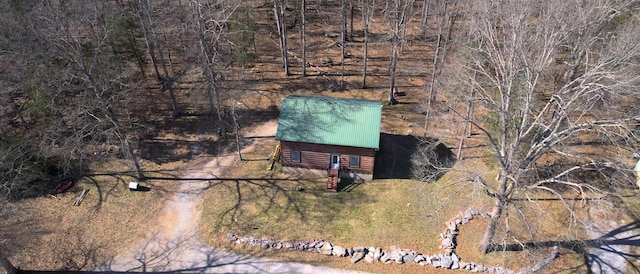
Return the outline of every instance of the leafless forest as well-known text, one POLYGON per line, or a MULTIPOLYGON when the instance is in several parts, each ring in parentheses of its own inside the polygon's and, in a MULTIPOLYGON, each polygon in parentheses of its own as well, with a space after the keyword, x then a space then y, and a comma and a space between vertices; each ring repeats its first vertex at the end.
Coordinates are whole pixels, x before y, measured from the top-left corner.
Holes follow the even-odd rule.
MULTIPOLYGON (((487 176, 486 171, 444 162, 433 151, 433 142, 419 147, 411 159, 415 180, 428 182, 453 169, 463 174, 459 181, 482 189, 489 199, 490 218, 478 247, 481 253, 528 249, 527 245, 513 245, 495 240, 505 223, 505 211, 532 193, 547 192, 573 210, 567 199, 606 199, 615 204, 626 198, 638 199, 633 154, 639 150, 640 109, 640 1, 599 0, 492 1, 402 0, 262 0, 252 1, 230 0, 126 0, 94 1, 50 0, 26 1, 0 0, 0 199, 7 203, 46 195, 52 181, 83 177, 91 163, 119 159, 127 160, 133 175, 143 181, 148 175, 141 161, 157 161, 162 153, 144 148, 143 143, 172 127, 172 134, 197 130, 233 140, 240 126, 258 122, 264 117, 276 118, 279 100, 288 94, 301 93, 353 96, 384 101, 385 119, 408 116, 420 118, 412 134, 420 138, 434 137, 433 132, 447 133, 445 145, 454 151, 458 160, 468 156, 462 148, 472 145, 494 159, 497 176, 487 176), (204 117, 204 124, 180 123, 186 117, 204 117), (402 98, 397 91, 409 93, 402 98)), ((553 241, 557 238, 539 239, 532 232, 524 242, 553 241)), ((578 214, 571 214, 572 222, 581 223, 578 214)), ((393 127, 383 120, 383 132, 393 127)))

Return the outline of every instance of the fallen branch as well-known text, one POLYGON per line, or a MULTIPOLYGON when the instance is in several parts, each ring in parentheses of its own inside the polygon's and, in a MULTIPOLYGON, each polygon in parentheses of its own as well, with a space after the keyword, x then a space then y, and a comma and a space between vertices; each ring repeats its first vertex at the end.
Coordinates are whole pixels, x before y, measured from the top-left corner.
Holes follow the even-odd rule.
POLYGON ((86 196, 89 190, 90 189, 84 189, 80 196, 78 197, 74 203, 74 206, 79 206, 82 202, 86 196))

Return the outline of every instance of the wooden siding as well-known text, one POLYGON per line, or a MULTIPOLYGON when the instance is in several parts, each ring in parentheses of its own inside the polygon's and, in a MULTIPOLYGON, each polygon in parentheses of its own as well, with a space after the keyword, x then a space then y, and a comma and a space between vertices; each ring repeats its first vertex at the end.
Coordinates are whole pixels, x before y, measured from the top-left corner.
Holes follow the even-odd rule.
POLYGON ((347 147, 343 146, 327 145, 281 141, 282 165, 288 167, 295 167, 313 169, 325 170, 329 169, 330 155, 334 153, 340 154, 340 168, 344 170, 348 170, 356 173, 373 174, 375 155, 375 150, 368 148, 347 147), (349 159, 351 155, 355 155, 360 156, 360 167, 349 167, 349 159), (299 150, 301 153, 301 162, 291 162, 291 150, 299 150))

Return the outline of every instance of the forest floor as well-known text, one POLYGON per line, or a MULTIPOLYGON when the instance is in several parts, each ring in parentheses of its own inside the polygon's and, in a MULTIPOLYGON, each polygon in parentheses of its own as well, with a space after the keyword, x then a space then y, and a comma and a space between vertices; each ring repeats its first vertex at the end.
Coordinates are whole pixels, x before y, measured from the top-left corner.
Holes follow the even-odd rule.
MULTIPOLYGON (((149 182, 152 190, 143 195, 128 192, 126 182, 135 178, 120 174, 130 174, 125 161, 113 160, 115 164, 96 167, 96 174, 88 177, 91 181, 79 183, 76 190, 90 189, 87 199, 80 208, 71 206, 78 193, 69 193, 25 202, 0 204, 0 233, 16 251, 6 256, 21 267, 37 270, 76 269, 104 269, 99 266, 80 263, 87 256, 103 252, 107 262, 114 251, 118 253, 106 269, 124 271, 244 272, 323 273, 346 271, 297 263, 282 259, 270 260, 259 254, 239 255, 217 249, 206 243, 197 227, 202 215, 203 192, 211 187, 211 179, 236 166, 238 156, 232 149, 218 150, 214 147, 222 143, 212 130, 212 120, 206 116, 206 101, 198 97, 191 78, 186 76, 178 82, 180 89, 178 97, 186 115, 174 120, 163 116, 149 122, 154 128, 152 138, 141 140, 140 153, 151 176, 176 177, 180 180, 157 180, 149 182), (71 257, 80 259, 70 265, 65 260, 71 257)), ((241 101, 246 112, 243 118, 255 128, 244 133, 244 137, 275 135, 275 121, 264 122, 275 117, 263 115, 283 97, 289 94, 311 94, 379 100, 383 102, 388 98, 388 59, 389 43, 384 39, 387 27, 383 21, 371 26, 372 36, 381 38, 370 44, 367 89, 361 89, 361 64, 362 38, 358 31, 348 46, 344 65, 324 65, 322 60, 331 57, 334 63, 339 63, 341 52, 337 46, 338 24, 331 23, 332 8, 314 7, 308 18, 310 31, 308 43, 307 76, 301 76, 301 60, 293 52, 299 52, 301 46, 297 39, 290 38, 292 76, 283 77, 277 55, 278 49, 271 20, 272 4, 267 3, 255 9, 260 30, 257 34, 259 58, 251 68, 225 72, 229 80, 225 91, 244 90, 248 95, 241 101)), ((417 28, 412 28, 410 41, 399 61, 397 88, 407 94, 398 105, 384 107, 382 125, 384 136, 410 138, 425 135, 422 102, 434 52, 430 40, 418 38, 417 28)), ((625 273, 627 263, 619 254, 627 251, 628 246, 615 246, 616 240, 633 234, 634 230, 624 230, 626 222, 613 213, 611 205, 602 205, 593 211, 592 226, 587 225, 575 239, 614 239, 610 244, 591 248, 585 254, 567 250, 554 263, 556 272, 586 272, 586 267, 597 273, 625 273), (578 268, 563 268, 563 264, 572 265, 591 262, 578 268)), ((438 94, 438 105, 446 111, 434 111, 428 135, 443 141, 447 147, 456 150, 463 122, 452 118, 444 104, 446 95, 438 94)), ((481 140, 474 133, 465 145, 463 159, 447 177, 456 177, 456 172, 471 167, 489 178, 495 177, 481 140)), ((428 213, 442 212, 440 216, 429 216, 434 224, 433 231, 419 226, 419 234, 440 233, 443 222, 455 215, 456 207, 468 203, 480 204, 481 194, 441 196, 453 198, 446 204, 427 208, 428 213)), ((481 220, 461 227, 458 251, 467 260, 485 259, 474 253, 484 228, 481 220)), ((149 117, 169 111, 165 93, 156 89, 146 97, 141 94, 140 112, 148 108, 149 117)), ((496 252, 489 254, 507 262, 517 256, 530 257, 529 251, 521 252, 496 252)), ((466 191, 473 192, 473 186, 443 182, 432 187, 430 191, 439 188, 457 194, 453 189, 463 185, 466 191)), ((532 222, 546 228, 554 212, 533 213, 540 218, 532 222)), ((248 150, 266 140, 243 138, 249 142, 242 145, 248 150)), ((545 230, 536 238, 555 240, 556 235, 545 230)), ((514 227, 518 222, 518 212, 510 212, 514 227)), ((410 169, 409 165, 397 164, 396 169, 410 169)), ((383 180, 380 185, 398 183, 383 180)), ((103 261, 100 255, 88 258, 103 261)), ((548 205, 543 196, 540 203, 548 205)), ((422 206, 429 207, 431 200, 422 206)), ((556 218, 567 222, 568 218, 556 218)), ((356 30, 361 28, 356 21, 356 30)))

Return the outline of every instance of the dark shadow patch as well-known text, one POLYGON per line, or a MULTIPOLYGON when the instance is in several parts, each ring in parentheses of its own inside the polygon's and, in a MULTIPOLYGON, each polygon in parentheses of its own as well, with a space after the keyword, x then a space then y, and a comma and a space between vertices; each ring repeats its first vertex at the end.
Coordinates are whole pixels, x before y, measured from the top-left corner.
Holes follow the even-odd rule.
POLYGON ((410 179, 412 173, 411 156, 418 143, 418 139, 414 136, 397 135, 384 133, 381 133, 380 140, 380 150, 376 153, 376 157, 374 166, 374 179, 410 179))
MULTIPOLYGON (((204 155, 217 156, 221 154, 228 153, 236 149, 236 141, 233 122, 233 118, 229 113, 225 119, 226 124, 221 127, 215 124, 216 118, 206 114, 183 114, 177 119, 167 121, 159 126, 159 130, 146 136, 140 143, 139 148, 139 157, 149 160, 159 164, 178 161, 185 161, 190 160, 200 155, 204 155), (156 137, 164 135, 164 132, 170 132, 178 134, 199 134, 205 136, 213 136, 217 134, 219 128, 225 129, 222 135, 215 141, 207 139, 198 141, 175 139, 164 139, 156 137)), ((240 127, 251 127, 277 118, 279 112, 278 108, 274 106, 260 111, 250 110, 236 110, 237 121, 240 127)), ((244 138, 241 136, 239 146, 243 148, 251 145, 257 137, 244 138)))
POLYGON ((363 181, 357 180, 353 178, 348 178, 344 177, 342 178, 341 178, 337 188, 338 192, 350 192, 361 185, 363 181))
POLYGON ((455 163, 455 156, 449 148, 448 148, 437 139, 433 138, 421 138, 409 135, 398 135, 382 133, 380 141, 380 149, 376 155, 374 175, 374 179, 414 179, 426 181, 435 181, 444 175, 455 163), (431 157, 431 161, 416 161, 416 158, 427 157, 431 157), (429 174, 426 178, 424 173, 429 174))

